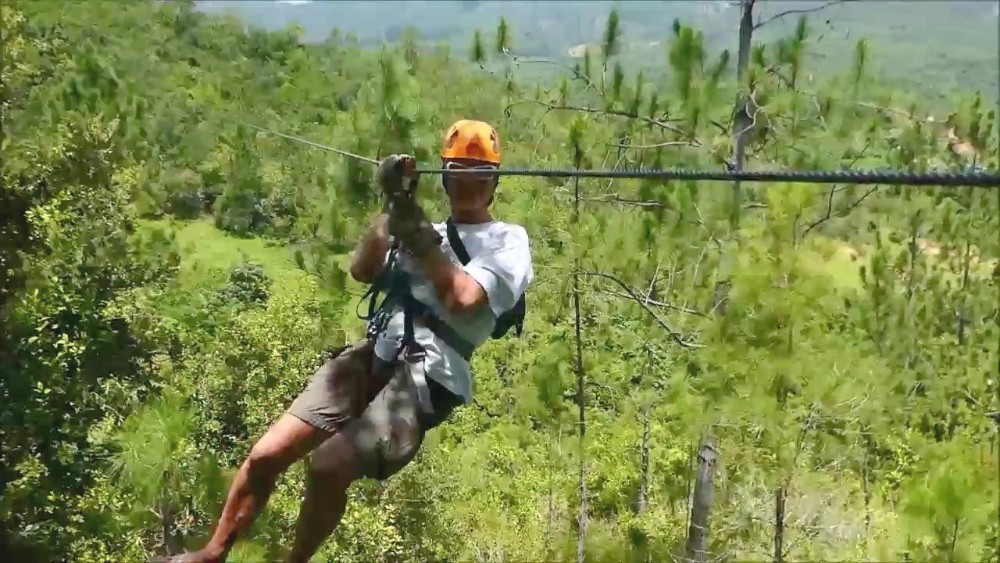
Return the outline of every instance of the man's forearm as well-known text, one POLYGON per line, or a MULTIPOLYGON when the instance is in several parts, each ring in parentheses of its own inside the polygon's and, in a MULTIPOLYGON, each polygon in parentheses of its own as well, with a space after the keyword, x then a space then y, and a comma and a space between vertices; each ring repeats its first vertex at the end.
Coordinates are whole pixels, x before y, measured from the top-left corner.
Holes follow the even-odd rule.
POLYGON ((447 257, 439 248, 431 248, 420 260, 426 275, 435 287, 439 301, 443 304, 446 310, 453 314, 463 314, 477 307, 486 300, 485 292, 477 280, 452 262, 447 257))
POLYGON ((360 240, 354 251, 350 268, 350 274, 356 281, 368 283, 378 274, 384 263, 385 256, 388 250, 388 214, 383 210, 373 221, 360 240))

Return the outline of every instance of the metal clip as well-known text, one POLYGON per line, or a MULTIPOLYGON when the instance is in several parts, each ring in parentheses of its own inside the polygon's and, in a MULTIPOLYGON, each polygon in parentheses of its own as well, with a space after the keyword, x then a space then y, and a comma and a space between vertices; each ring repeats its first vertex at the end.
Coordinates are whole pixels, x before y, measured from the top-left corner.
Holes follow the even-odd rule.
POLYGON ((402 358, 408 363, 417 363, 423 360, 427 355, 426 351, 423 346, 418 343, 414 340, 403 343, 401 350, 402 358))

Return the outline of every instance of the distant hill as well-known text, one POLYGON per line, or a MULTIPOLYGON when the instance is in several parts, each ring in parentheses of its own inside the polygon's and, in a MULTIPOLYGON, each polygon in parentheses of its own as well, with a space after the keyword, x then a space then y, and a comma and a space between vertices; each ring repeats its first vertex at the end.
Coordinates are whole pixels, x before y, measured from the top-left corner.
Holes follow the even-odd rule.
MULTIPOLYGON (((233 11, 249 24, 272 29, 299 24, 305 41, 323 41, 335 27, 368 45, 396 41, 407 26, 417 28, 423 41, 447 43, 458 52, 467 52, 476 27, 489 36, 503 16, 514 32, 514 51, 518 54, 569 60, 585 44, 599 44, 609 11, 617 6, 624 34, 623 61, 630 66, 652 69, 664 67, 665 45, 674 17, 703 30, 710 50, 736 49, 739 8, 737 2, 717 1, 533 1, 486 1, 426 0, 363 2, 288 0, 269 1, 203 0, 195 4, 207 12, 233 11)), ((857 39, 869 38, 873 62, 895 80, 925 89, 935 99, 955 90, 979 90, 989 97, 1000 98, 1000 32, 1000 1, 884 1, 864 0, 839 4, 808 14, 814 37, 812 62, 817 74, 848 64, 857 39)), ((757 11, 763 21, 782 11, 818 8, 822 1, 759 0, 757 11)), ((790 15, 762 28, 757 35, 760 40, 769 40, 790 33, 798 16, 790 15)))

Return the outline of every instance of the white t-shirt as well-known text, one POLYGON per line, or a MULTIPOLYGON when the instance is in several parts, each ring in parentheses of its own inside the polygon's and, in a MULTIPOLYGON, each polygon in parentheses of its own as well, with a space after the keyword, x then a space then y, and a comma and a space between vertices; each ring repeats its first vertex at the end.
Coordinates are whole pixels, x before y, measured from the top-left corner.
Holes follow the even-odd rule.
MULTIPOLYGON (((455 223, 455 227, 470 257, 469 263, 463 266, 449 243, 445 223, 433 223, 434 228, 442 235, 441 249, 450 260, 477 280, 486 292, 488 304, 464 315, 452 316, 447 313, 438 299, 435 287, 424 275, 422 266, 404 252, 398 253, 399 266, 411 276, 412 295, 476 347, 488 340, 494 328, 497 317, 514 306, 533 279, 534 275, 527 232, 522 226, 497 221, 474 224, 455 223)), ((472 380, 470 363, 420 323, 413 323, 416 341, 425 348, 425 375, 464 399, 467 404, 472 401, 472 380)), ((385 360, 392 360, 399 349, 404 330, 403 314, 400 308, 392 316, 385 331, 377 338, 375 350, 379 357, 385 360)))

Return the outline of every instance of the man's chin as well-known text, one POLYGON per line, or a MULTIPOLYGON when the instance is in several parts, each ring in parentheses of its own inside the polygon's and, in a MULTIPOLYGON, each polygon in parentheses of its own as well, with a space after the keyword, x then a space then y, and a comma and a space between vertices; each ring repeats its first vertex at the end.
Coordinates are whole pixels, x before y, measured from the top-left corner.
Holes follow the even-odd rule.
POLYGON ((464 213, 474 212, 480 209, 480 207, 476 202, 460 201, 456 201, 452 200, 451 203, 451 209, 453 212, 464 213))

